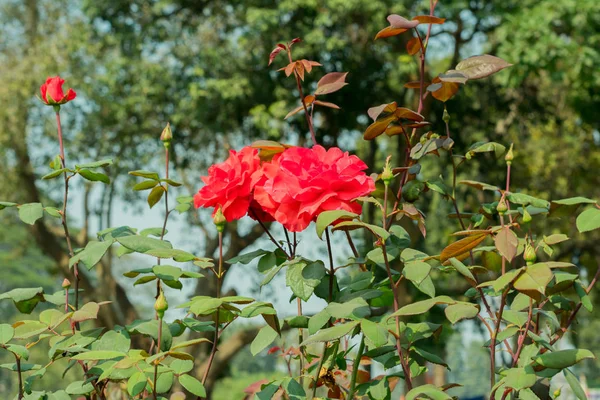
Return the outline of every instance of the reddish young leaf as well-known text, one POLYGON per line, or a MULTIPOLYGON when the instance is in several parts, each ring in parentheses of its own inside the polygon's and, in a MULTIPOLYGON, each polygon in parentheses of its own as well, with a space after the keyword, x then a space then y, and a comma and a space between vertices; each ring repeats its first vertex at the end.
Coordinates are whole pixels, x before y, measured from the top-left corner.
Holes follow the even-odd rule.
POLYGON ((396 118, 393 114, 389 116, 378 120, 371 124, 366 130, 363 136, 365 140, 371 140, 382 134, 386 129, 390 123, 396 120, 396 118))
POLYGON ((305 71, 305 69, 303 63, 299 61, 297 61, 294 68, 301 80, 304 81, 305 71))
POLYGON ((433 83, 430 87, 434 85, 441 85, 440 87, 434 90, 431 90, 433 97, 440 101, 445 102, 454 96, 458 92, 460 85, 459 83, 447 82, 442 82, 439 77, 433 78, 433 83))
POLYGON ((507 226, 500 230, 497 234, 495 238, 495 245, 500 254, 506 258, 510 263, 516 255, 517 251, 518 243, 518 239, 515 233, 507 226))
POLYGON ((393 28, 390 26, 381 30, 376 34, 375 39, 376 40, 380 38, 384 38, 391 37, 401 34, 407 31, 409 29, 399 29, 393 28))
POLYGON ((292 116, 303 110, 304 107, 302 105, 290 111, 284 118, 285 119, 287 119, 292 116))
POLYGON ((393 103, 384 104, 375 107, 369 108, 367 112, 370 117, 375 121, 383 112, 388 113, 393 113, 397 108, 397 103, 395 102, 391 102, 393 103))
MULTIPOLYGON (((420 89, 420 82, 418 81, 412 81, 405 84, 404 87, 408 89, 420 89)), ((431 83, 427 82, 424 82, 424 87, 426 88, 431 83)))
POLYGON ((445 82, 456 83, 464 84, 467 82, 468 78, 466 75, 459 71, 453 70, 448 70, 446 73, 438 75, 441 82, 445 82))
POLYGON ((268 65, 272 65, 271 64, 275 58, 281 51, 286 49, 285 45, 281 44, 277 44, 277 45, 272 51, 270 54, 269 58, 269 62, 268 65))
POLYGON ((314 100, 314 105, 319 105, 325 107, 337 109, 340 109, 340 107, 335 104, 330 102, 326 102, 318 100, 314 100))
POLYGON ((390 23, 390 27, 396 29, 410 29, 416 27, 419 23, 419 21, 415 21, 415 20, 412 21, 405 18, 396 14, 392 14, 387 17, 388 22, 390 23))
POLYGON ((289 63, 286 67, 282 68, 279 69, 278 72, 281 71, 285 71, 286 76, 288 77, 293 73, 295 66, 295 62, 291 62, 293 63, 289 63))
POLYGON ((320 79, 317 84, 317 89, 315 93, 316 95, 320 95, 332 93, 338 90, 348 84, 345 81, 346 77, 348 73, 337 72, 333 72, 327 74, 320 79))
POLYGON ((269 355, 277 352, 281 350, 282 349, 278 346, 277 346, 270 348, 267 353, 269 355))
POLYGON ((417 21, 421 24, 442 24, 445 22, 445 18, 441 18, 433 16, 427 15, 422 15, 418 16, 415 16, 412 20, 417 21))
POLYGON ((315 100, 315 95, 308 95, 304 97, 304 103, 308 105, 313 103, 315 100))
POLYGON ((412 121, 417 121, 419 122, 424 120, 424 118, 422 115, 415 112, 407 108, 403 107, 399 107, 395 110, 394 114, 399 118, 408 119, 412 121))
POLYGON ((471 250, 479 245, 487 236, 487 234, 481 234, 479 235, 468 236, 449 245, 442 251, 440 257, 440 261, 443 263, 453 257, 460 259, 460 257, 465 255, 468 256, 470 251, 471 250))
POLYGON ((471 79, 480 79, 491 75, 505 68, 512 66, 513 65, 500 58, 490 55, 482 55, 480 56, 474 56, 466 59, 458 63, 455 69, 471 79))
POLYGON ((313 61, 305 60, 307 59, 303 59, 297 62, 300 63, 301 63, 306 71, 310 73, 312 71, 312 67, 315 66, 321 66, 321 64, 317 62, 313 61))
POLYGON ((417 54, 420 50, 421 49, 420 45, 420 41, 415 37, 413 37, 407 42, 406 47, 407 51, 409 55, 413 55, 417 54))
POLYGON ((295 38, 290 42, 289 46, 290 44, 290 48, 293 44, 301 42, 303 40, 299 38, 295 38))

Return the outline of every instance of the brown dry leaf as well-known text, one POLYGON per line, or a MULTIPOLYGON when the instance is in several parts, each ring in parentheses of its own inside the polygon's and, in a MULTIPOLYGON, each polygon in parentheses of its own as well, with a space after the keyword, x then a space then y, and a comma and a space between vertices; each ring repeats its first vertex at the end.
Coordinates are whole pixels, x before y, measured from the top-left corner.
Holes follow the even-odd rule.
POLYGON ((468 257, 469 251, 478 246, 487 237, 487 233, 478 235, 468 236, 449 245, 443 249, 440 255, 440 262, 444 263, 446 261, 453 257, 458 258, 466 253, 468 257))

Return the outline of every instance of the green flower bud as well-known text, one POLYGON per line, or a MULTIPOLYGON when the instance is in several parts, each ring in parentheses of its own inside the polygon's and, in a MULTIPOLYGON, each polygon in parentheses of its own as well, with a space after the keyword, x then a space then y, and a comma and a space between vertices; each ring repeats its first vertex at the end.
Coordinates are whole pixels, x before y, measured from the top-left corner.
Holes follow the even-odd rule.
POLYGON ((496 209, 500 215, 504 215, 507 211, 508 210, 508 206, 504 197, 502 197, 499 202, 496 208, 496 209))
POLYGON ((406 182, 402 189, 402 200, 407 201, 405 202, 411 203, 415 202, 419 197, 421 193, 425 188, 425 183, 415 180, 406 182))
POLYGON ((528 242, 525 247, 524 254, 523 256, 525 261, 526 261, 527 265, 531 265, 534 264, 537 258, 535 250, 535 248, 528 242))
POLYGON ((172 140, 172 131, 169 123, 168 122, 166 126, 163 130, 161 134, 160 139, 163 143, 165 147, 169 147, 172 140))
POLYGON ((505 156, 505 161, 510 165, 514 157, 513 150, 513 145, 511 142, 511 145, 508 151, 505 156))
POLYGON ((450 117, 449 113, 448 113, 446 108, 444 108, 443 116, 443 120, 446 124, 447 123, 450 121, 450 117))
POLYGON ((216 211, 213 218, 213 222, 217 228, 218 233, 219 232, 223 232, 227 221, 222 212, 221 208, 219 207, 216 211))
POLYGON ((62 283, 62 287, 63 289, 67 289, 70 288, 71 284, 71 282, 67 279, 65 278, 62 283))
POLYGON ((529 212, 528 212, 526 208, 523 208, 523 214, 522 221, 525 225, 526 224, 532 221, 532 217, 529 212))
POLYGON ((394 176, 393 172, 390 166, 390 160, 391 156, 387 156, 386 163, 383 171, 381 175, 381 177, 385 185, 388 186, 393 178, 394 176))
POLYGON ((154 307, 159 317, 161 320, 164 316, 165 311, 168 309, 168 303, 166 298, 163 292, 162 289, 158 297, 155 302, 154 307))

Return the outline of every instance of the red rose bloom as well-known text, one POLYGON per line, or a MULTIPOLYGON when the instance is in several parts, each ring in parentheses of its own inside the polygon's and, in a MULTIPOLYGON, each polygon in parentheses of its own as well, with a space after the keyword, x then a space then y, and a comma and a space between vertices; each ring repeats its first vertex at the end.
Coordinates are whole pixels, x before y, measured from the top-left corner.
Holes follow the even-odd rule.
POLYGON ((244 216, 251 207, 258 207, 252 199, 252 190, 262 175, 260 169, 260 161, 257 150, 250 147, 245 147, 238 152, 231 150, 229 157, 225 162, 213 165, 208 169, 208 176, 201 178, 206 185, 194 196, 194 204, 196 208, 203 207, 214 207, 213 216, 218 208, 220 207, 227 221, 231 222, 244 216))
POLYGON ((354 200, 359 197, 367 195, 375 189, 374 181, 363 172, 367 168, 366 164, 357 157, 343 152, 338 148, 325 149, 317 145, 310 149, 298 147, 292 147, 275 156, 271 162, 263 165, 264 176, 255 188, 254 197, 263 209, 290 231, 297 232, 304 230, 321 212, 331 210, 345 210, 359 214, 362 206, 354 200))
POLYGON ((64 93, 62 87, 65 81, 58 76, 50 78, 51 77, 47 78, 46 82, 40 87, 41 95, 43 102, 48 105, 61 105, 66 103, 76 98, 76 93, 73 89, 69 88, 66 95, 64 93))

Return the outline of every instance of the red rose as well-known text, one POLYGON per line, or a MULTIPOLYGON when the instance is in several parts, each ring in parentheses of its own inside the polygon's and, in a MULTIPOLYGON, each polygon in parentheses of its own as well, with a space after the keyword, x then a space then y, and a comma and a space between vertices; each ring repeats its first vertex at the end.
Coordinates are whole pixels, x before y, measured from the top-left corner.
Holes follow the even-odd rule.
POLYGON ((359 197, 367 195, 375 189, 374 181, 363 172, 368 166, 357 157, 343 152, 338 148, 325 149, 318 145, 310 149, 298 147, 292 147, 275 156, 270 163, 265 163, 262 168, 264 176, 254 189, 254 197, 264 210, 291 231, 298 232, 304 230, 321 212, 329 210, 344 210, 360 213, 361 205, 354 200, 359 197))
POLYGON ((66 103, 76 98, 76 93, 73 89, 69 88, 66 95, 63 92, 62 86, 65 81, 58 76, 51 78, 47 78, 46 82, 40 87, 41 95, 43 102, 48 105, 61 105, 66 103))
POLYGON ((214 207, 213 216, 220 206, 227 221, 231 222, 244 216, 254 202, 252 200, 252 190, 262 175, 260 171, 260 161, 257 150, 249 147, 245 147, 238 152, 231 149, 229 157, 225 162, 211 166, 208 171, 208 176, 201 178, 206 185, 194 196, 194 204, 196 208, 203 207, 214 207))

